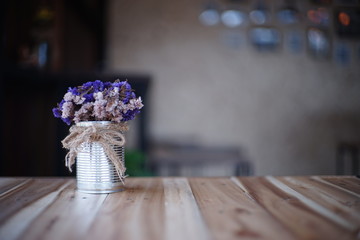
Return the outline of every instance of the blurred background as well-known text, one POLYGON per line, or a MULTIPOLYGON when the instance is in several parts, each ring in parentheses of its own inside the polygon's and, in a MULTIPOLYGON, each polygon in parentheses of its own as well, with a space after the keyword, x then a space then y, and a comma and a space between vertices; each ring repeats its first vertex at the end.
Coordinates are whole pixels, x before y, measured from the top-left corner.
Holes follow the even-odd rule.
POLYGON ((137 94, 143 97, 145 107, 139 117, 131 123, 131 130, 127 133, 126 164, 130 176, 185 176, 359 174, 360 116, 360 0, 186 0, 182 1, 166 0, 77 0, 13 0, 3 2, 1 10, 1 46, 0 125, 1 133, 0 156, 0 175, 5 176, 62 176, 71 175, 64 165, 65 152, 60 142, 68 134, 68 126, 52 116, 51 110, 62 98, 68 87, 99 79, 105 81, 128 80, 137 94))

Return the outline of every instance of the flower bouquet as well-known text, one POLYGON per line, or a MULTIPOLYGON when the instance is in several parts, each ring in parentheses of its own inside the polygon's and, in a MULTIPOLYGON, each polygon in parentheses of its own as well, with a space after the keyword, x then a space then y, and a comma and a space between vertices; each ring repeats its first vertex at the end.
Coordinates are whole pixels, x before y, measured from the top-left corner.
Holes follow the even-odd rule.
POLYGON ((77 87, 69 88, 63 99, 53 110, 54 116, 60 119, 69 125, 74 124, 70 129, 70 134, 62 141, 63 147, 69 150, 65 158, 65 164, 70 170, 76 159, 77 165, 77 182, 78 190, 85 192, 98 193, 105 193, 119 191, 119 183, 123 183, 125 176, 124 146, 125 142, 124 132, 128 130, 127 122, 135 118, 143 106, 141 98, 136 96, 130 85, 127 81, 104 82, 97 80, 93 82, 89 82, 77 87))

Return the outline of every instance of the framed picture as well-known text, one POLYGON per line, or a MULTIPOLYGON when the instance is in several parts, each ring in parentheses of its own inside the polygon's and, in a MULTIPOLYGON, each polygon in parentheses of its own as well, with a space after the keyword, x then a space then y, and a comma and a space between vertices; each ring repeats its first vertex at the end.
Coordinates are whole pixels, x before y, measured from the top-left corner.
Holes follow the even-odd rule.
POLYGON ((280 31, 275 28, 271 27, 255 27, 251 29, 250 28, 249 35, 250 41, 254 47, 255 47, 259 50, 263 51, 272 50, 276 50, 278 47, 281 41, 281 36, 280 31))
POLYGON ((298 23, 300 20, 300 14, 298 10, 296 8, 292 7, 287 7, 279 10, 276 15, 279 22, 286 25, 298 23))
POLYGON ((343 66, 347 66, 350 64, 351 58, 351 49, 349 45, 349 44, 342 42, 336 42, 338 43, 334 43, 334 59, 337 64, 343 66))
POLYGON ((360 39, 360 7, 340 7, 335 9, 334 13, 335 29, 336 34, 341 38, 356 39, 360 39))
POLYGON ((247 15, 245 12, 238 10, 234 9, 230 9, 222 12, 221 16, 221 20, 222 22, 226 27, 233 28, 240 26, 245 24, 247 20, 247 15))
POLYGON ((326 31, 319 28, 311 27, 306 32, 307 45, 309 53, 315 58, 320 59, 326 59, 330 57, 331 55, 331 41, 329 37, 329 35, 326 31))
POLYGON ((321 7, 317 7, 319 8, 312 8, 307 11, 307 18, 310 23, 314 25, 323 26, 328 26, 330 22, 330 12, 327 8, 321 7))

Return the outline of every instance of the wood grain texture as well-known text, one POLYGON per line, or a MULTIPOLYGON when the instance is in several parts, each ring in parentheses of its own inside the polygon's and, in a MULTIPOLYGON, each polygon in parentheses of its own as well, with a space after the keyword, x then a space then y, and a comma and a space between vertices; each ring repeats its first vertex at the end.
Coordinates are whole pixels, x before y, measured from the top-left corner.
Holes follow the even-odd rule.
POLYGON ((55 190, 67 181, 63 179, 52 179, 42 178, 40 179, 32 179, 22 184, 18 187, 16 186, 8 191, 0 197, 0 225, 13 214, 30 204, 55 190))
POLYGON ((359 197, 360 195, 360 179, 352 176, 348 176, 350 177, 344 177, 340 178, 336 177, 321 177, 322 180, 329 182, 337 186, 345 189, 351 192, 356 193, 359 197))
POLYGON ((215 239, 275 239, 295 239, 291 232, 286 229, 285 226, 271 216, 265 209, 260 206, 234 183, 231 179, 215 178, 196 178, 190 180, 190 184, 205 220, 208 225, 211 232, 215 239))
POLYGON ((345 221, 347 226, 351 231, 360 232, 360 199, 346 192, 332 186, 324 184, 315 180, 304 177, 286 177, 284 178, 277 178, 282 182, 306 197, 314 201, 318 204, 332 212, 340 218, 341 218, 344 223, 345 221))
MULTIPOLYGON (((311 188, 315 188, 318 193, 326 196, 329 198, 334 200, 350 210, 352 212, 355 214, 360 214, 360 196, 350 191, 331 183, 325 181, 320 178, 316 177, 296 177, 297 180, 301 181, 301 183, 309 185, 306 187, 307 189, 310 184, 311 188)), ((304 187, 299 186, 298 191, 301 191, 304 187)), ((287 181, 290 178, 286 178, 287 181)))
POLYGON ((57 197, 47 207, 27 228, 20 237, 20 239, 38 240, 39 239, 82 239, 84 235, 88 232, 95 216, 101 206, 107 195, 90 195, 75 191, 75 182, 72 182, 60 191, 56 193, 57 197), (71 231, 68 229, 74 229, 71 231))
POLYGON ((180 240, 185 239, 195 239, 202 240, 211 239, 210 235, 201 215, 190 186, 186 178, 167 178, 163 179, 165 199, 165 215, 166 219, 165 224, 165 239, 176 239, 180 240))
POLYGON ((356 230, 356 226, 352 222, 345 219, 340 216, 336 213, 325 207, 321 204, 319 204, 316 202, 299 193, 299 192, 285 184, 277 180, 276 178, 272 177, 266 177, 267 180, 280 189, 285 192, 295 197, 301 202, 306 205, 309 209, 311 209, 316 213, 339 225, 348 230, 352 231, 356 230))
POLYGON ((350 231, 343 226, 332 221, 318 212, 316 212, 306 197, 299 198, 299 195, 295 195, 287 189, 284 189, 283 186, 275 185, 266 178, 260 177, 262 178, 243 178, 239 180, 246 188, 254 199, 262 206, 268 210, 275 218, 281 222, 300 239, 319 239, 319 235, 323 239, 353 239, 356 237, 356 233, 350 231))
POLYGON ((188 240, 195 239, 227 239, 337 239, 360 239, 360 203, 358 179, 351 177, 321 177, 317 176, 307 177, 268 177, 182 178, 127 178, 124 191, 111 194, 88 194, 77 192, 75 179, 47 178, 0 178, 0 240, 33 240, 82 239, 92 240, 123 239, 157 240, 174 239, 188 240))
MULTIPOLYGON (((66 182, 56 190, 51 192, 43 197, 38 199, 34 201, 30 204, 24 207, 9 218, 5 222, 0 229, 0 239, 14 240, 19 238, 26 230, 31 224, 39 223, 39 221, 35 219, 41 214, 47 210, 48 206, 54 202, 58 197, 59 193, 67 186, 71 184, 71 182, 66 182)), ((31 229, 31 231, 35 230, 35 233, 37 229, 31 229)), ((27 239, 30 239, 25 235, 27 239)))
POLYGON ((27 181, 29 181, 29 179, 21 178, 2 178, 0 182, 0 197, 4 195, 8 192, 27 181))
POLYGON ((151 178, 128 178, 126 181, 125 191, 108 195, 101 208, 94 220, 90 230, 84 239, 163 239, 163 229, 165 221, 164 208, 164 190, 162 180, 158 178, 149 179, 151 178))

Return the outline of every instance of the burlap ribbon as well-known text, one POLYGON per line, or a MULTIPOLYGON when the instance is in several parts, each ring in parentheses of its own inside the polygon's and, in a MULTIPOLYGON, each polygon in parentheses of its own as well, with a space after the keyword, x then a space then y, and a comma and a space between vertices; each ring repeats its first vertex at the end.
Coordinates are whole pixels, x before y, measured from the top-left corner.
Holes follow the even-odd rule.
POLYGON ((115 166, 117 172, 122 182, 125 177, 125 173, 126 169, 123 162, 118 158, 117 154, 114 150, 113 145, 124 146, 125 142, 125 138, 123 134, 128 128, 126 124, 116 123, 106 124, 108 125, 96 124, 96 122, 90 126, 83 126, 75 125, 70 128, 70 133, 62 142, 63 147, 69 150, 65 157, 65 165, 72 171, 71 167, 75 162, 76 157, 79 151, 84 151, 81 146, 82 143, 88 143, 95 142, 99 144, 103 147, 105 153, 109 159, 115 166))

